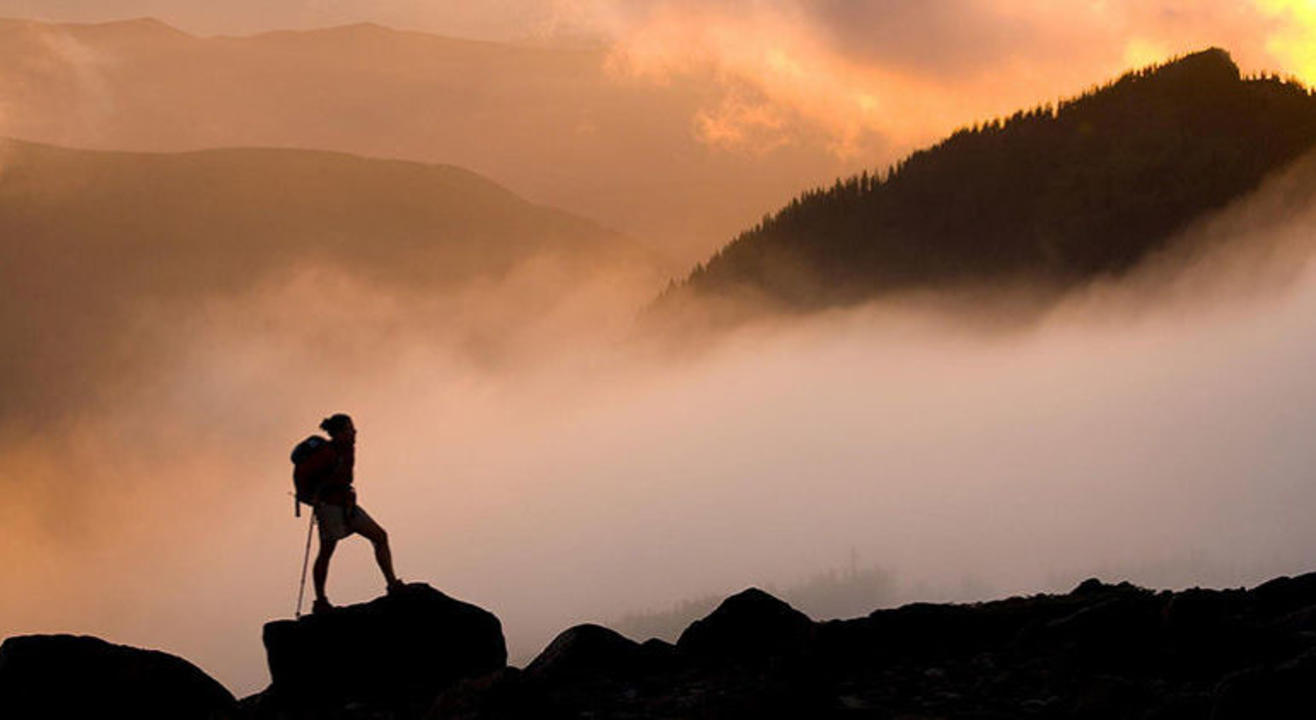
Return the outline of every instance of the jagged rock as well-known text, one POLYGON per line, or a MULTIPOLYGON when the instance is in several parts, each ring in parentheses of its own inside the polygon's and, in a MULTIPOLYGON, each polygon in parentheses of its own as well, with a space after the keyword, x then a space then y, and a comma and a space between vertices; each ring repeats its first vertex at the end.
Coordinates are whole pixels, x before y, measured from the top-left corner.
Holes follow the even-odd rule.
POLYGON ((1316 605, 1316 572, 1294 578, 1286 576, 1279 577, 1262 584, 1250 591, 1259 612, 1265 615, 1274 617, 1287 614, 1305 607, 1316 605))
POLYGON ((681 668, 674 645, 655 639, 639 644, 608 628, 592 624, 582 624, 562 632, 521 672, 513 668, 478 678, 464 680, 443 694, 428 717, 449 720, 471 718, 515 718, 578 717, 598 712, 645 717, 652 715, 655 707, 645 688, 657 688, 662 700, 671 686, 680 683, 669 674, 681 668))
POLYGON ((233 696, 224 687, 187 660, 162 652, 112 644, 94 637, 66 635, 33 635, 9 637, 0 646, 0 715, 8 720, 23 720, 27 718, 70 718, 113 717, 171 720, 199 719, 214 720, 236 717, 239 709, 233 696))
POLYGON ((508 720, 516 718, 536 718, 548 716, 543 699, 527 688, 522 671, 514 667, 507 667, 489 674, 460 680, 440 695, 425 718, 429 720, 476 720, 489 719, 508 720))
POLYGON ((1089 578, 1083 581, 1071 591, 1070 595, 1083 596, 1090 596, 1104 592, 1108 586, 1099 579, 1095 578, 1089 578))
POLYGON ((451 598, 425 584, 411 584, 395 593, 364 604, 342 607, 325 614, 266 623, 263 634, 272 681, 263 703, 266 707, 341 707, 354 703, 376 707, 426 709, 442 691, 462 678, 490 673, 506 666, 506 648, 499 620, 486 610, 451 598))
POLYGON ((461 683, 433 708, 432 720, 582 717, 649 718, 834 717, 1112 718, 1133 717, 1156 720, 1308 717, 1316 678, 1316 634, 1312 633, 1314 574, 1272 582, 1252 590, 1153 592, 1127 583, 1107 584, 1092 579, 1065 595, 1040 595, 961 605, 917 604, 877 611, 866 617, 817 624, 766 593, 753 589, 728 599, 715 612, 688 627, 676 646, 652 645, 669 660, 659 665, 630 664, 645 648, 599 626, 579 626, 561 634, 523 674, 509 671, 461 683))
POLYGON ((608 628, 593 624, 581 624, 573 627, 559 634, 526 668, 525 673, 533 679, 548 679, 566 674, 577 674, 603 671, 624 672, 640 663, 643 651, 639 644, 608 628))
POLYGON ((1129 586, 1107 586, 1108 592, 1088 596, 1090 602, 1068 615, 1045 623, 1043 638, 1045 643, 1091 668, 1113 665, 1129 668, 1148 662, 1149 645, 1157 639, 1161 631, 1164 601, 1149 591, 1129 586))
POLYGON ((1166 603, 1163 612, 1163 618, 1167 631, 1180 636, 1189 637, 1217 631, 1220 627, 1241 610, 1241 592, 1225 592, 1192 588, 1172 595, 1166 603))
POLYGON ((398 594, 316 617, 270 623, 265 633, 275 685, 236 708, 232 697, 195 667, 165 654, 118 647, 90 638, 12 638, 0 647, 0 717, 98 717, 380 720, 498 720, 554 718, 933 717, 1143 718, 1153 720, 1308 717, 1316 680, 1316 574, 1272 581, 1252 590, 1151 591, 1130 585, 1086 581, 1077 592, 959 605, 917 604, 875 612, 866 617, 818 624, 776 598, 754 588, 732 597, 686 630, 676 646, 654 639, 640 645, 602 626, 581 624, 560 634, 524 671, 507 667, 499 621, 491 615, 420 584, 398 594))
POLYGON ((724 660, 760 660, 774 657, 799 655, 806 652, 815 635, 815 624, 808 616, 762 590, 751 588, 728 598, 708 616, 691 624, 678 638, 677 649, 683 653, 702 658, 724 660))
POLYGON ((428 717, 455 720, 470 718, 528 718, 573 716, 591 707, 608 707, 616 710, 621 699, 614 696, 616 687, 624 683, 625 679, 642 671, 642 659, 646 651, 642 646, 610 629, 595 624, 582 624, 563 631, 522 671, 511 668, 480 677, 463 680, 442 694, 428 717))
POLYGON ((1092 597, 1113 594, 1136 594, 1148 592, 1144 589, 1125 581, 1115 584, 1107 584, 1097 578, 1089 578, 1080 583, 1069 595, 1081 597, 1092 597))
POLYGON ((1256 667, 1235 673, 1222 680, 1217 689, 1211 720, 1249 720, 1253 718, 1282 719, 1311 718, 1316 712, 1316 696, 1312 693, 1316 685, 1316 651, 1309 651, 1303 655, 1273 667, 1267 666, 1256 667))

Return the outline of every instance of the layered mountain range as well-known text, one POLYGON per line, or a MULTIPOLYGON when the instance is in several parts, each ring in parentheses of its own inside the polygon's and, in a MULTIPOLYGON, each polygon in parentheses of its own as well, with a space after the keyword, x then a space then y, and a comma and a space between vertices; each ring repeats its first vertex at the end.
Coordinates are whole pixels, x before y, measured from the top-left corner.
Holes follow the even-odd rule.
MULTIPOLYGON (((491 288, 515 268, 531 262, 549 263, 560 271, 537 280, 534 298, 499 297, 522 318, 578 285, 589 273, 648 267, 651 258, 623 236, 575 215, 529 202, 475 173, 453 167, 302 150, 233 149, 164 154, 74 150, 14 141, 0 141, 0 279, 8 301, 0 305, 0 332, 14 351, 0 354, 0 372, 12 382, 0 402, 0 425, 16 408, 25 422, 101 395, 111 379, 148 371, 190 324, 206 317, 206 303, 284 284, 303 271, 328 270, 391 293, 443 296, 480 283, 491 288), (142 327, 142 308, 164 308, 181 326, 158 322, 142 327)), ((328 290, 304 311, 308 318, 334 306, 335 299, 328 290)))
POLYGON ((174 152, 221 147, 310 148, 459 165, 491 178, 523 196, 579 213, 634 235, 648 237, 681 258, 699 255, 766 207, 806 183, 837 175, 850 167, 827 149, 825 136, 794 138, 790 146, 749 153, 723 151, 702 140, 692 120, 702 109, 717 105, 726 89, 714 72, 677 73, 659 83, 636 79, 606 46, 479 42, 362 24, 307 31, 280 31, 241 37, 198 37, 150 19, 85 25, 0 19, 0 135, 62 146, 115 150, 174 152))

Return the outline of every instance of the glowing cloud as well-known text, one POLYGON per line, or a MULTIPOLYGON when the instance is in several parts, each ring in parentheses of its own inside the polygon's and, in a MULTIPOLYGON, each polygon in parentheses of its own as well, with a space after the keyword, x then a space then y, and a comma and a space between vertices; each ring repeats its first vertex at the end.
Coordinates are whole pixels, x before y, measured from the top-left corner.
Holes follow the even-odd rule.
POLYGON ((829 150, 845 159, 870 152, 883 136, 906 140, 920 131, 929 114, 940 115, 942 104, 900 74, 854 62, 832 49, 798 8, 754 6, 748 14, 732 13, 728 7, 696 7, 681 2, 654 7, 648 14, 617 27, 618 39, 610 65, 615 72, 662 82, 673 75, 702 72, 715 73, 727 91, 720 99, 701 110, 694 120, 695 135, 712 145, 728 149, 762 152, 797 141, 798 136, 823 131, 829 150), (910 103, 901 98, 918 98, 924 102, 910 103))
POLYGON ((598 0, 561 4, 576 26, 592 26, 615 43, 611 67, 621 75, 663 82, 681 74, 712 73, 726 90, 691 119, 695 136, 719 149, 760 153, 818 137, 840 159, 874 158, 880 149, 907 151, 967 124, 1082 91, 1094 81, 1213 45, 1228 48, 1246 72, 1269 70, 1316 78, 1316 4, 1308 0, 1257 0, 1255 7, 1211 0, 1186 6, 1175 3, 1136 3, 1125 0, 1059 6, 1027 0, 957 0, 935 8, 923 3, 779 2, 658 0, 625 4, 598 0))
POLYGON ((1281 63, 1283 68, 1308 84, 1316 84, 1316 0, 1257 0, 1257 6, 1264 13, 1280 21, 1279 27, 1267 40, 1266 47, 1273 57, 1281 63))

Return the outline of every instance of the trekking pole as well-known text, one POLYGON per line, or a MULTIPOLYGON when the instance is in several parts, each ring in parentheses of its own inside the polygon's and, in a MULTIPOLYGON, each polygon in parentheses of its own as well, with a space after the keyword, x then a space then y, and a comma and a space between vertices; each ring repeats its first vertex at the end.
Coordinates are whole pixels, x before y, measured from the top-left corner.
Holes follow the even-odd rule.
POLYGON ((315 521, 315 513, 311 511, 308 527, 301 578, 295 614, 295 619, 299 619, 304 595, 306 575, 308 565, 312 531, 315 521))

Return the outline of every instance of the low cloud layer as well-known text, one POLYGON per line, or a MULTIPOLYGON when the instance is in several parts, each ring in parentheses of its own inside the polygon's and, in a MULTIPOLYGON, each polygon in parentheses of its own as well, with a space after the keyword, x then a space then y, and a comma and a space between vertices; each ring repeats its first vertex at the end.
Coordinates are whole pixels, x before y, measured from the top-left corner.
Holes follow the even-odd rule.
MULTIPOLYGON (((677 347, 638 341, 629 319, 650 292, 645 283, 599 272, 555 300, 508 306, 541 271, 455 294, 382 285, 332 267, 290 267, 284 279, 191 303, 139 306, 136 321, 171 340, 168 356, 146 359, 130 391, 111 407, 88 407, 38 435, 9 433, 0 439, 2 635, 73 630, 181 653, 244 695, 266 682, 259 627, 293 611, 306 522, 292 518, 287 450, 329 412, 350 411, 361 429, 357 474, 362 503, 391 532, 399 573, 498 612, 516 660, 526 659, 573 622, 603 621, 753 584, 787 586, 851 561, 883 568, 906 599, 966 599, 1069 588, 1090 574, 1155 586, 1236 585, 1308 569, 1316 539, 1309 517, 1316 497, 1306 476, 1313 461, 1316 280, 1308 264, 1313 218, 1307 171, 1283 177, 1261 194, 1195 231, 1230 243, 1210 254, 1170 257, 1133 278, 1080 292, 1033 324, 983 326, 909 298, 788 323, 761 323, 716 341, 683 339, 677 347), (496 345, 484 346, 471 333, 503 306, 524 322, 501 323, 496 345)), ((366 600, 383 589, 365 542, 348 541, 334 559, 329 592, 338 603, 366 600)))
MULTIPOLYGON (((274 278, 200 296, 129 297, 91 334, 42 313, 77 306, 71 292, 0 309, 0 317, 78 336, 79 351, 97 354, 96 394, 53 353, 6 394, 52 410, 47 422, 0 421, 0 633, 82 631, 186 655, 243 695, 266 682, 259 626, 292 611, 306 525, 292 518, 287 451, 330 412, 351 411, 361 428, 359 472, 362 502, 391 531, 400 574, 493 609, 503 619, 515 660, 535 654, 558 630, 755 584, 791 584, 852 559, 884 569, 911 599, 965 599, 1070 587, 1089 574, 1159 586, 1243 584, 1307 569, 1316 546, 1312 468, 1316 279, 1310 268, 1310 177, 1298 172, 1194 232, 1222 242, 1212 253, 1169 253, 1136 277, 1079 292, 1035 322, 977 325, 910 297, 790 323, 759 324, 717 341, 682 337, 672 346, 646 341, 631 319, 661 284, 643 270, 630 275, 530 263, 454 292, 365 278, 347 265, 290 260, 274 278)), ((713 73, 718 89, 692 108, 689 131, 720 152, 756 153, 824 135, 830 152, 866 166, 971 121, 1072 92, 1130 66, 1214 43, 1230 48, 1247 70, 1273 68, 1310 78, 1310 13, 1297 3, 1171 5, 1008 3, 506 2, 434 11, 432 3, 248 3, 223 7, 147 2, 0 3, 0 13, 80 21, 153 14, 196 33, 238 32, 373 19, 404 27, 487 37, 602 36, 614 45, 609 66, 616 82, 665 83, 686 73, 713 73)), ((336 556, 329 589, 337 602, 363 601, 383 589, 365 543, 350 540, 336 556)), ((95 126, 116 111, 89 80, 86 101, 95 126)), ((34 364, 28 348, 8 348, 18 367, 34 364)), ((91 68, 100 60, 72 55, 71 65, 91 68)))

